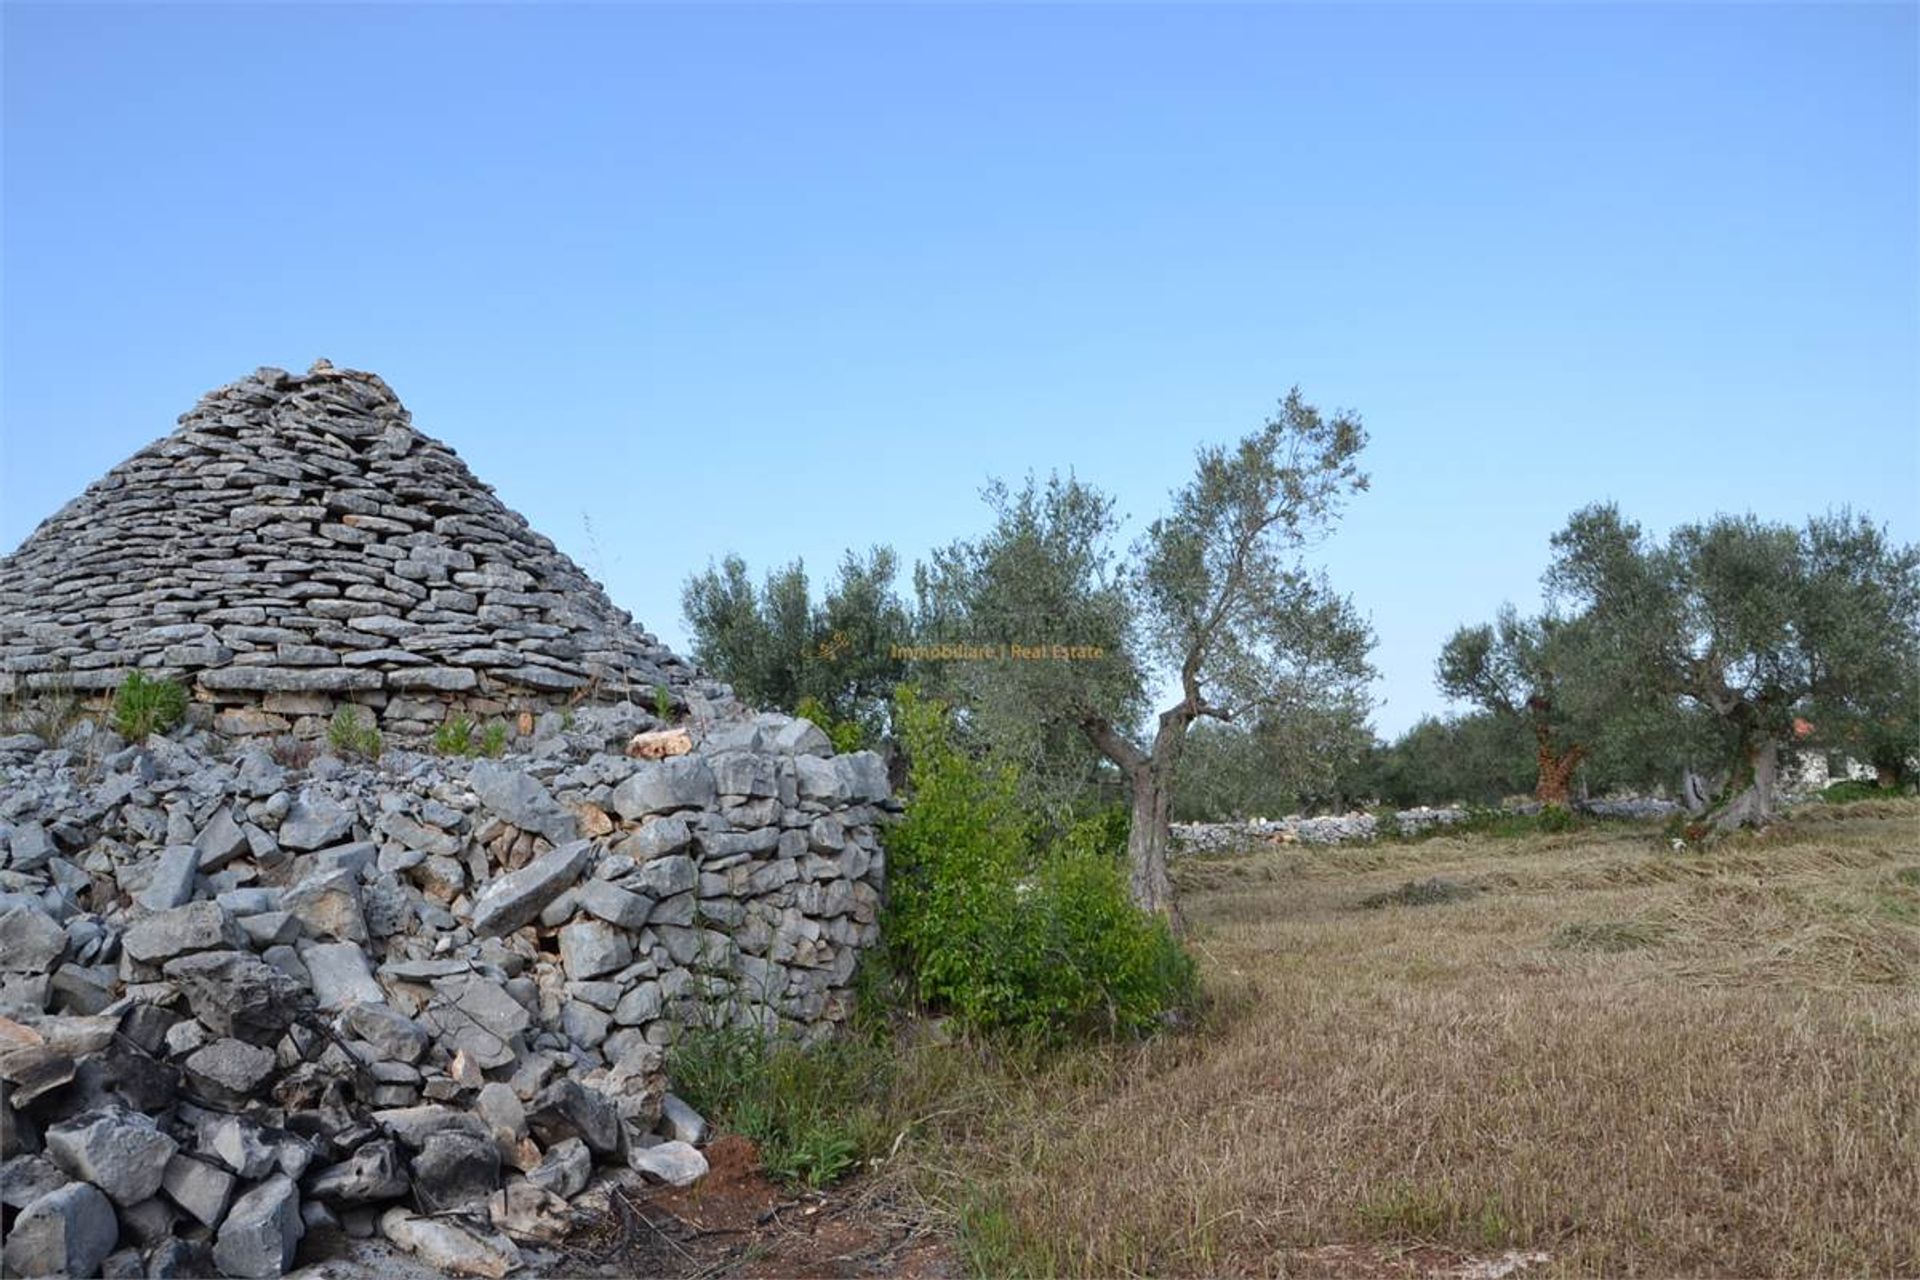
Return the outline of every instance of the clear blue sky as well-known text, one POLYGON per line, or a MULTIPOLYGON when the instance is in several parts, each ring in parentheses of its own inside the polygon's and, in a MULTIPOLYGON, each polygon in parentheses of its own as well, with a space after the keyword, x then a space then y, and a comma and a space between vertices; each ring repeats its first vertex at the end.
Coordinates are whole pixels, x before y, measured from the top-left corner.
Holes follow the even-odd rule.
POLYGON ((4 454, 0 454, 0 544, 9 548, 99 473, 169 429, 201 393, 266 363, 301 369, 319 356, 384 374, 415 414, 652 629, 682 645, 681 582, 729 549, 760 569, 798 556, 825 572, 847 546, 891 542, 909 559, 982 525, 982 481, 1067 466, 1116 494, 1138 528, 1188 470, 1194 446, 1249 430, 1289 387, 1364 416, 1373 481, 1323 558, 1378 631, 1383 731, 1442 707, 1430 673, 1443 636, 1508 600, 1535 603, 1549 536, 1578 505, 1609 497, 1654 529, 1727 509, 1792 520, 1847 502, 1920 539, 1920 35, 1915 6, 1505 7, 118 7, 4 6, 4 454))

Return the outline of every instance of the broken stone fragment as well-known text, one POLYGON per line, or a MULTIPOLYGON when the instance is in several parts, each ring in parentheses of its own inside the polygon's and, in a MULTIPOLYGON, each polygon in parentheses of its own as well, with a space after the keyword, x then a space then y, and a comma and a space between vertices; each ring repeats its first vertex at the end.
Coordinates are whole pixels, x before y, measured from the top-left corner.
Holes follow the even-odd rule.
POLYGON ((0 1163, 0 1204, 8 1208, 22 1209, 37 1199, 69 1182, 69 1177, 43 1155, 22 1153, 0 1163))
POLYGON ((278 1062, 271 1051, 231 1038, 222 1038, 195 1051, 183 1064, 187 1079, 201 1098, 218 1106, 244 1107, 273 1073, 278 1062))
POLYGON ((208 951, 167 960, 162 972, 179 987, 194 1017, 217 1035, 228 1036, 258 1044, 272 1044, 290 1026, 304 1003, 311 1000, 292 979, 250 954, 237 951, 208 951))
POLYGON ((151 872, 145 888, 134 895, 135 902, 151 911, 162 912, 185 905, 192 897, 195 878, 198 873, 200 852, 191 845, 170 845, 150 861, 151 872))
POLYGON ((569 1138, 580 1138, 594 1154, 611 1155, 617 1152, 621 1140, 620 1117, 611 1099, 598 1090, 571 1078, 564 1078, 549 1085, 527 1105, 526 1113, 530 1130, 546 1147, 569 1138))
POLYGON ((571 1232, 572 1220, 567 1201, 528 1181, 519 1180, 495 1193, 488 1202, 488 1217, 493 1226, 514 1240, 551 1244, 562 1240, 571 1232))
POLYGON ((587 920, 566 926, 558 932, 562 963, 568 977, 574 980, 584 980, 625 968, 632 960, 632 946, 627 933, 601 920, 587 920))
POLYGON ((24 897, 12 897, 0 906, 0 972, 19 972, 36 973, 46 971, 67 947, 66 931, 34 902, 24 897))
POLYGON ((531 1014, 499 983, 474 972, 441 979, 434 983, 436 998, 421 1012, 421 1020, 449 1054, 467 1053, 483 1071, 511 1063, 517 1054, 513 1040, 531 1024, 531 1014))
POLYGON ((68 1175, 95 1185, 116 1203, 127 1207, 152 1197, 160 1189, 166 1165, 177 1149, 177 1142, 160 1131, 152 1118, 115 1107, 82 1113, 51 1127, 45 1136, 48 1157, 68 1175))
POLYGON ((371 1044, 386 1058, 407 1063, 417 1063, 426 1052, 429 1039, 427 1030, 418 1023, 382 1001, 351 1004, 342 1015, 343 1025, 354 1035, 371 1044))
POLYGON ((118 1242, 119 1226, 112 1204, 101 1191, 85 1182, 72 1182, 37 1199, 22 1210, 5 1237, 3 1257, 7 1274, 14 1276, 95 1276, 118 1242))
POLYGON ((586 1188, 592 1172, 592 1156, 585 1144, 579 1138, 568 1138, 549 1146, 539 1164, 527 1174, 526 1181, 569 1200, 581 1193, 586 1188))
POLYGON ((559 845, 519 870, 497 877, 484 886, 475 897, 472 915, 474 932, 481 936, 499 936, 510 933, 535 919, 544 907, 576 881, 592 856, 594 844, 586 839, 559 845))
POLYGON ((500 1154, 491 1137, 482 1137, 464 1130, 448 1128, 429 1134, 411 1163, 413 1190, 421 1210, 430 1214, 478 1208, 499 1184, 500 1154))
POLYGON ((122 938, 122 947, 133 959, 147 963, 159 963, 184 953, 237 948, 247 945, 245 936, 227 910, 214 901, 199 901, 161 911, 134 924, 122 938))
POLYGON ((178 1152, 166 1163, 161 1187, 173 1201, 207 1227, 217 1227, 224 1217, 236 1184, 234 1176, 226 1170, 178 1152))
POLYGON ((406 1194, 409 1182, 396 1146, 392 1141, 381 1139, 361 1145, 348 1159, 322 1170, 310 1184, 311 1194, 316 1198, 346 1204, 357 1204, 391 1199, 406 1194))
POLYGON ((632 821, 656 813, 711 806, 719 795, 712 770, 703 755, 687 755, 645 762, 633 774, 615 788, 612 798, 613 807, 622 817, 632 821))
POLYGON ((540 782, 513 765, 479 760, 470 769, 469 782, 484 808, 516 827, 542 835, 556 847, 573 840, 579 835, 576 819, 564 810, 540 782))
POLYGON ((447 1274, 482 1277, 486 1280, 498 1280, 523 1265, 517 1246, 503 1236, 473 1231, 454 1221, 418 1217, 404 1208, 393 1208, 380 1217, 380 1231, 391 1242, 447 1274))
POLYGON ((354 942, 311 943, 300 950, 300 957, 310 976, 310 984, 317 1009, 330 1011, 365 1004, 377 1005, 385 1001, 385 992, 373 977, 365 950, 354 942))
POLYGON ((303 851, 317 850, 338 843, 350 835, 355 815, 351 809, 326 796, 307 791, 294 800, 281 822, 276 834, 279 844, 287 848, 303 851))
POLYGON ((677 1187, 690 1186, 708 1173, 708 1162, 702 1153, 685 1141, 668 1141, 646 1148, 629 1147, 628 1160, 630 1167, 644 1175, 677 1187))
POLYGON ((705 1119, 688 1104, 674 1094, 666 1093, 662 1101, 661 1120, 657 1131, 667 1138, 696 1146, 705 1139, 707 1128, 705 1119))
POLYGON ((223 1275, 248 1280, 264 1280, 282 1275, 292 1263, 304 1229, 296 1186, 285 1173, 276 1173, 234 1202, 221 1225, 213 1251, 214 1264, 223 1275))
POLYGON ((636 734, 630 739, 625 750, 629 757, 644 759, 661 759, 684 755, 694 750, 691 734, 684 728, 673 729, 646 731, 636 734))

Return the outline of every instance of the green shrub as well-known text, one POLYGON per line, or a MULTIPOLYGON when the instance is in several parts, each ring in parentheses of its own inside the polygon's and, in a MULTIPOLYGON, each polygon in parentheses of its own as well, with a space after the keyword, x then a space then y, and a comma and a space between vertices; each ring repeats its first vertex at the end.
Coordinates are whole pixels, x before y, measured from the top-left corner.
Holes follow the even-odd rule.
POLYGON ((344 705, 336 709, 328 728, 328 740, 333 749, 341 755, 360 756, 371 760, 378 759, 383 749, 383 738, 372 715, 368 714, 363 721, 358 708, 344 705))
POLYGON ((1194 967, 1162 922, 1140 912, 1128 900, 1119 856, 1125 840, 1124 820, 1105 815, 1077 825, 1063 838, 1031 855, 1029 819, 1017 799, 1018 778, 1009 768, 988 773, 954 743, 946 708, 904 688, 896 696, 895 718, 910 758, 909 795, 903 819, 887 832, 890 888, 888 935, 899 964, 922 1000, 979 1029, 1010 1028, 1052 1039, 1074 1034, 1145 1031, 1192 994, 1194 967))
POLYGON ((809 720, 826 733, 836 752, 843 753, 861 750, 864 743, 864 733, 858 721, 837 719, 826 705, 818 698, 811 694, 800 699, 794 713, 797 717, 809 720))
POLYGON ((865 1158, 884 1153, 888 1134, 882 1107, 895 1061, 884 1044, 845 1035, 809 1044, 770 1038, 752 1028, 696 1026, 684 1029, 668 1054, 668 1074, 675 1092, 719 1129, 740 1133, 756 1142, 767 1174, 788 1185, 816 1188, 838 1180, 865 1158))
POLYGON ((653 686, 653 707, 656 718, 663 722, 671 722, 674 715, 674 702, 669 688, 664 683, 658 683, 653 686))
POLYGON ((444 756, 498 758, 504 754, 508 740, 508 730, 505 722, 495 721, 482 730, 470 716, 456 712, 448 716, 436 730, 431 740, 432 751, 444 756))
POLYGON ((116 691, 110 717, 115 730, 130 742, 142 742, 152 733, 164 733, 180 722, 185 716, 187 698, 185 688, 170 679, 151 678, 136 670, 130 672, 116 691))
POLYGON ((431 740, 431 747, 435 753, 448 756, 470 756, 474 751, 473 737, 475 724, 472 718, 462 713, 455 712, 449 715, 436 730, 431 740))
POLYGON ((1847 803, 1864 800, 1884 798, 1890 793, 1871 781, 1849 779, 1829 784, 1821 793, 1823 799, 1829 803, 1847 803))

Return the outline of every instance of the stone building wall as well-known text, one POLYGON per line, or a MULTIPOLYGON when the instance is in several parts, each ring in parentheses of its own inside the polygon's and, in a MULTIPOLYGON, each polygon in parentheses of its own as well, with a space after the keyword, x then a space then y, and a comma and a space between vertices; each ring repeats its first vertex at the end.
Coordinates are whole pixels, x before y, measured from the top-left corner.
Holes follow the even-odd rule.
POLYGON ((679 705, 719 692, 610 602, 603 589, 477 479, 448 446, 412 428, 410 415, 380 377, 321 364, 302 376, 269 367, 203 398, 171 434, 129 458, 42 524, 17 551, 0 561, 0 695, 22 688, 104 692, 135 668, 179 678, 223 733, 318 733, 341 701, 365 706, 396 736, 425 736, 454 709, 482 717, 623 695, 646 704, 661 685, 679 705))

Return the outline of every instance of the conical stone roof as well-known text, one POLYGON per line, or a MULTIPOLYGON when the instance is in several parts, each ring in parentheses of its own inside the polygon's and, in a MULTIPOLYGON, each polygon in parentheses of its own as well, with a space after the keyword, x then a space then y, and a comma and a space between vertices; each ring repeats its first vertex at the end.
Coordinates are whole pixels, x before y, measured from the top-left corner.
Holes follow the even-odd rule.
POLYGON ((445 444, 412 428, 409 414, 382 378, 320 362, 304 376, 268 367, 205 396, 172 433, 117 466, 44 523, 0 565, 0 690, 68 687, 85 693, 110 689, 134 667, 177 677, 233 731, 278 731, 348 701, 373 708, 392 729, 429 728, 455 708, 488 714, 605 696, 651 701, 653 686, 725 695, 613 605, 600 585, 495 496, 445 444))

